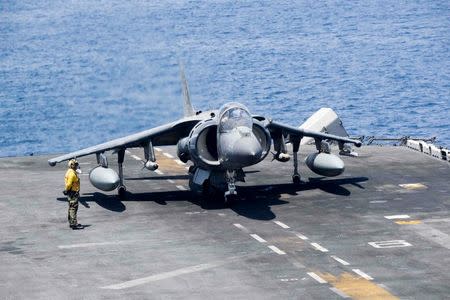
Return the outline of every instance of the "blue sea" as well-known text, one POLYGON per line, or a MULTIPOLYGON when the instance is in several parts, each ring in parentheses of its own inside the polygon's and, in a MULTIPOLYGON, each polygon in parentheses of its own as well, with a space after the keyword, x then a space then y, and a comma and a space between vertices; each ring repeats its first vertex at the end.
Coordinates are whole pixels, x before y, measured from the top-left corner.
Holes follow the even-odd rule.
POLYGON ((133 1, 1 0, 0 5, 0 156, 16 156, 68 152, 153 127, 180 118, 183 110, 179 74, 179 61, 184 63, 193 103, 196 109, 212 109, 230 101, 241 101, 255 114, 262 114, 292 125, 299 125, 320 107, 331 107, 339 114, 351 135, 438 137, 437 144, 450 147, 450 0, 374 1, 133 1))

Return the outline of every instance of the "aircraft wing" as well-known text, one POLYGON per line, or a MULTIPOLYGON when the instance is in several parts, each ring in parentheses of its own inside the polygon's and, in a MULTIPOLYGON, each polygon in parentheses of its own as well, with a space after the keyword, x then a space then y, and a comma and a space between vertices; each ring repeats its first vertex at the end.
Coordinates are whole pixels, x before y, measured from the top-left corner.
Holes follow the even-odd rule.
POLYGON ((54 166, 58 163, 74 158, 99 153, 110 150, 131 148, 144 146, 145 143, 151 140, 153 145, 154 146, 173 145, 177 144, 180 139, 189 135, 189 133, 194 126, 202 119, 200 116, 191 116, 193 117, 184 118, 177 121, 140 132, 131 135, 116 139, 100 144, 66 154, 48 160, 49 166, 54 166))
POLYGON ((322 132, 303 129, 270 120, 267 127, 270 131, 280 131, 284 134, 287 134, 297 136, 301 138, 305 137, 309 137, 322 140, 326 140, 328 139, 333 140, 344 143, 349 143, 353 144, 357 147, 360 147, 362 145, 361 141, 355 140, 345 137, 330 134, 322 133, 322 132))

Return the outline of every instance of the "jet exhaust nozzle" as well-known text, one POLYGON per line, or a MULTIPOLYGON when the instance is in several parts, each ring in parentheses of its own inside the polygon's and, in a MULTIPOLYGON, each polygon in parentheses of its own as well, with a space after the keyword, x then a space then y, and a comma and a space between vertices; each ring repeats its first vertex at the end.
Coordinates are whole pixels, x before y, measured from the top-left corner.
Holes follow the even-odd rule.
POLYGON ((186 137, 182 139, 177 143, 177 155, 181 161, 185 163, 189 160, 191 159, 189 149, 189 139, 190 138, 186 137))

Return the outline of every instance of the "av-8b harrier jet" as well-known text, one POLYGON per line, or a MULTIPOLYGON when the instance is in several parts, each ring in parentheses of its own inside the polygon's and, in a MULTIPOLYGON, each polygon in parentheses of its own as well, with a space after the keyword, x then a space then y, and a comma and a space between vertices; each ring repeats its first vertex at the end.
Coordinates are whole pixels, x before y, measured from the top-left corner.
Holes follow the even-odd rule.
POLYGON ((203 112, 194 110, 191 104, 187 82, 182 69, 181 73, 184 101, 184 117, 174 122, 73 152, 48 160, 49 166, 74 158, 95 154, 99 165, 89 173, 90 182, 97 188, 104 191, 110 191, 117 188, 119 196, 124 197, 126 191, 122 168, 126 148, 142 147, 145 155, 144 168, 153 171, 158 168, 154 152, 154 146, 177 145, 178 158, 184 162, 191 161, 193 165, 189 168, 190 178, 190 189, 207 195, 223 193, 226 205, 237 197, 235 182, 244 180, 243 168, 259 163, 269 154, 273 140, 275 151, 273 155, 275 160, 285 162, 291 160, 286 147, 289 142, 293 147, 293 184, 301 183, 298 171, 298 153, 302 138, 314 140, 317 151, 306 158, 306 164, 314 172, 323 176, 338 176, 344 171, 344 163, 339 157, 330 153, 328 141, 338 142, 340 154, 351 154, 351 149, 348 144, 353 144, 360 148, 361 142, 347 137, 283 124, 262 116, 252 116, 246 106, 235 102, 227 103, 218 110, 203 112), (108 166, 106 151, 117 153, 118 163, 118 174, 108 166))

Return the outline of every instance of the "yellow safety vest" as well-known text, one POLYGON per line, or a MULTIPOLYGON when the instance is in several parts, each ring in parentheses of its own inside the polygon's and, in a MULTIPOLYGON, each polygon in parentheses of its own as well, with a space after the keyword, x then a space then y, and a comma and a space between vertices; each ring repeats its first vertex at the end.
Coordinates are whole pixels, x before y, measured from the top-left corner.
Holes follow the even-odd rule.
POLYGON ((66 191, 70 191, 79 192, 80 190, 80 180, 77 173, 73 169, 69 168, 66 173, 65 176, 65 189, 66 191))

